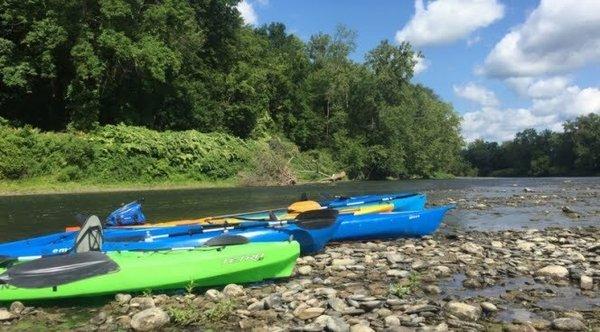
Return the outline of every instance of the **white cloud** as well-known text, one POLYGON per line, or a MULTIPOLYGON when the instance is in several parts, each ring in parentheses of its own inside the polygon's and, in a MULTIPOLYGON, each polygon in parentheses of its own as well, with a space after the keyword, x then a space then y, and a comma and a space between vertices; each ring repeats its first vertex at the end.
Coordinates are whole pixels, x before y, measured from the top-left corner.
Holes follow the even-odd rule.
POLYGON ((499 105, 499 101, 496 97, 494 92, 487 89, 471 82, 464 85, 456 86, 455 84, 453 87, 455 94, 463 98, 479 104, 484 107, 494 107, 499 105))
POLYGON ((236 7, 240 13, 244 21, 244 23, 253 25, 257 23, 258 21, 258 16, 254 9, 252 4, 246 0, 243 0, 239 3, 238 3, 236 7))
POLYGON ((541 0, 540 5, 531 13, 523 24, 516 27, 502 38, 495 46, 486 59, 483 67, 480 71, 489 76, 502 78, 511 77, 536 76, 564 72, 600 61, 600 0, 541 0))
POLYGON ((590 113, 600 113, 600 89, 596 87, 581 88, 576 85, 571 85, 567 78, 559 76, 545 79, 521 78, 510 81, 509 85, 515 87, 519 93, 531 99, 531 106, 527 108, 505 109, 491 103, 485 103, 490 98, 485 98, 485 94, 475 93, 478 89, 455 89, 456 94, 472 101, 476 101, 482 106, 480 110, 468 112, 463 115, 462 129, 463 135, 468 142, 478 138, 483 138, 488 140, 501 141, 513 139, 514 134, 527 128, 544 129, 550 129, 556 131, 561 131, 563 122, 581 115, 586 115, 590 113), (468 94, 460 92, 470 91, 468 94))
POLYGON ((478 35, 476 35, 476 36, 468 38, 467 41, 467 46, 469 46, 469 47, 478 43, 481 41, 481 37, 478 35))
POLYGON ((414 75, 418 75, 420 73, 424 71, 429 67, 429 63, 425 58, 421 57, 419 57, 416 53, 413 58, 416 62, 413 71, 414 69, 414 75))
POLYGON ((440 0, 424 3, 424 0, 415 0, 415 14, 411 19, 401 30, 396 33, 397 42, 408 41, 417 46, 440 44, 452 42, 466 37, 475 30, 485 27, 504 16, 504 7, 496 0, 440 0))

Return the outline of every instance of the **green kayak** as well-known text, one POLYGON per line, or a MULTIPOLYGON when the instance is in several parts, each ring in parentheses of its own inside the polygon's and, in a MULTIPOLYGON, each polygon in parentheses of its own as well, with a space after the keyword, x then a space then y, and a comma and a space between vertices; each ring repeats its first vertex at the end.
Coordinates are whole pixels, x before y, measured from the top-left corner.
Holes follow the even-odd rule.
POLYGON ((190 286, 199 287, 222 285, 233 283, 246 283, 291 276, 301 246, 295 241, 287 242, 253 243, 207 247, 185 250, 142 252, 117 252, 106 254, 99 252, 87 252, 79 254, 50 257, 15 265, 9 269, 0 269, 0 301, 57 299, 61 298, 95 296, 125 292, 139 292, 149 290, 159 290, 182 289, 190 286))

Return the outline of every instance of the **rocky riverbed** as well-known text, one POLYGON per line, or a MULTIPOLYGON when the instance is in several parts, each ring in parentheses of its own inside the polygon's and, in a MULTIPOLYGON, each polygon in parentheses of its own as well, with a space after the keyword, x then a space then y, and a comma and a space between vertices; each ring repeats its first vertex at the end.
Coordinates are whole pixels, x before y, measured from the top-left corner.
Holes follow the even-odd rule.
POLYGON ((458 207, 434 236, 425 238, 331 244, 321 254, 301 257, 292 278, 251 285, 228 285, 223 288, 198 290, 190 289, 174 294, 120 294, 94 305, 12 303, 0 309, 0 330, 128 330, 186 330, 323 331, 526 331, 600 331, 600 227, 599 186, 575 188, 565 181, 562 185, 549 188, 506 188, 501 191, 442 191, 430 193, 434 204, 457 203, 458 207), (471 220, 474 227, 456 227, 457 221, 471 220), (500 227, 509 217, 520 226, 500 227))
POLYGON ((596 227, 582 228, 492 232, 467 232, 460 234, 441 234, 420 239, 332 244, 321 254, 299 258, 295 275, 289 279, 255 285, 229 285, 223 288, 187 292, 168 296, 163 294, 120 294, 102 307, 92 309, 88 320, 66 323, 70 320, 68 309, 29 307, 17 302, 0 311, 3 328, 29 328, 33 326, 87 330, 150 329, 211 328, 218 330, 250 330, 355 331, 388 330, 392 331, 501 330, 515 331, 558 330, 600 331, 600 233, 596 227))

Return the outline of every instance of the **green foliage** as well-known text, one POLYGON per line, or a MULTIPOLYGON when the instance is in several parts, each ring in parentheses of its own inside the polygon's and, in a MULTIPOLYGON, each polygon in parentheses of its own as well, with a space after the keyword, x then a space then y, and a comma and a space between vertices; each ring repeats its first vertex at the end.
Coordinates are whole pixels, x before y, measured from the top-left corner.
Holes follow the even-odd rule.
POLYGON ((58 181, 64 182, 91 179, 102 182, 127 181, 151 181, 163 179, 219 180, 232 178, 245 168, 252 153, 253 145, 234 137, 224 134, 205 134, 194 131, 174 132, 158 132, 139 127, 119 125, 101 127, 87 134, 75 132, 67 133, 44 133, 28 128, 15 129, 8 127, 0 127, 0 178, 11 179, 56 175, 58 181))
POLYGON ((528 129, 516 134, 515 139, 501 144, 477 140, 469 144, 462 154, 466 161, 476 168, 479 176, 546 176, 569 175, 595 175, 600 174, 600 115, 590 114, 567 122, 563 125, 565 129, 564 133, 551 132, 547 130, 539 133, 533 129, 528 129))
MULTIPOLYGON (((71 131, 70 135, 37 133, 32 142, 19 143, 16 137, 8 145, 22 148, 31 143, 35 156, 49 152, 49 161, 29 161, 33 155, 20 157, 6 146, 2 151, 15 163, 0 165, 3 179, 52 174, 64 182, 89 178, 121 180, 133 178, 149 181, 178 178, 223 179, 238 173, 249 159, 245 143, 235 148, 235 138, 261 140, 279 135, 301 149, 287 164, 309 163, 312 157, 305 151, 319 151, 316 172, 307 172, 300 177, 312 178, 344 169, 352 178, 377 179, 392 177, 433 177, 437 174, 452 173, 462 167, 459 155, 462 143, 459 133, 459 120, 452 108, 427 88, 410 83, 418 55, 407 42, 397 46, 385 40, 366 55, 364 63, 353 62, 349 57, 356 47, 356 32, 340 25, 333 34, 318 33, 305 43, 279 23, 253 28, 244 24, 236 7, 239 0, 168 0, 148 3, 130 0, 57 1, 53 0, 6 0, 0 8, 0 114, 15 124, 28 124, 45 131, 71 131), (71 149, 77 161, 65 159, 71 149), (150 130, 167 131, 161 135, 150 130), (120 123, 132 126, 125 130, 120 123), (81 142, 84 151, 76 150, 81 142), (204 134, 189 130, 216 133, 204 134)), ((267 174, 278 168, 284 158, 265 156, 274 162, 267 174)))
POLYGON ((218 324, 229 318, 237 306, 237 301, 230 299, 224 299, 214 303, 209 303, 206 308, 200 308, 189 300, 181 305, 172 305, 167 307, 166 310, 174 324, 181 326, 192 326, 196 325, 209 326, 213 326, 218 324))
POLYGON ((403 279, 396 283, 390 284, 390 293, 402 299, 403 298, 411 294, 419 288, 421 283, 421 274, 414 272, 416 273, 411 273, 408 277, 403 279))

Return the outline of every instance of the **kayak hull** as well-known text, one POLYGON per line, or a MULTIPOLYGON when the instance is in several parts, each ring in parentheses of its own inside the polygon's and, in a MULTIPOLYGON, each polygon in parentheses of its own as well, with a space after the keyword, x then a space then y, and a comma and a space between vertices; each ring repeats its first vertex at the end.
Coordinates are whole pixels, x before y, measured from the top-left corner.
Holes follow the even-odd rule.
POLYGON ((338 241, 377 239, 395 238, 404 237, 420 237, 429 235, 436 231, 441 223, 446 212, 453 207, 449 206, 445 206, 415 211, 411 211, 384 213, 374 215, 354 216, 341 216, 339 222, 338 228, 333 236, 332 241, 338 241))
MULTIPOLYGON (((253 243, 233 246, 200 248, 192 250, 185 250, 150 252, 116 252, 107 254, 119 267, 118 271, 53 287, 37 288, 21 288, 9 285, 0 285, 0 301, 31 300, 40 300, 107 295, 122 292, 139 292, 151 290, 171 290, 191 287, 206 287, 236 283, 247 283, 290 276, 300 251, 300 245, 294 241, 273 243, 253 243)), ((0 268, 0 273, 5 272, 0 268)))

